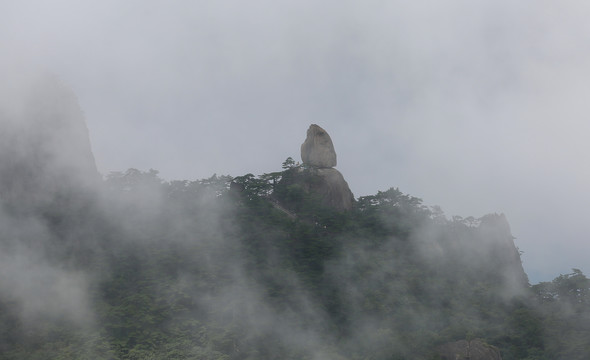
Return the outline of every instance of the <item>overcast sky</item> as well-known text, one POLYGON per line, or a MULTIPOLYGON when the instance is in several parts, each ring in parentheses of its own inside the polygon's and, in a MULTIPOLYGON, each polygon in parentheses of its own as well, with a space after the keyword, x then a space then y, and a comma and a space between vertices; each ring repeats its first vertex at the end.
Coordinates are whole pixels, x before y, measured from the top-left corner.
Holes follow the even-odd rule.
POLYGON ((393 187, 423 199, 426 205, 440 205, 447 215, 480 216, 491 212, 506 213, 532 283, 549 280, 576 267, 590 275, 589 210, 590 152, 590 5, 587 1, 509 0, 339 1, 196 1, 52 1, 0 0, 0 55, 9 53, 49 68, 75 91, 84 110, 97 165, 102 173, 130 168, 159 170, 163 179, 199 179, 215 174, 239 175, 277 171, 289 155, 299 161, 299 147, 311 122, 328 130, 338 155, 338 166, 357 197, 393 187))

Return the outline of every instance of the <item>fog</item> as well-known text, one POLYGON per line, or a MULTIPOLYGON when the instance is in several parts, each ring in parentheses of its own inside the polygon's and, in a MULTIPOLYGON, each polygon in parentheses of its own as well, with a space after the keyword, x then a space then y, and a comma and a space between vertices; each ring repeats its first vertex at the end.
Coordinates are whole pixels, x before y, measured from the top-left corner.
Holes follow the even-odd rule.
POLYGON ((585 2, 510 1, 388 2, 296 1, 210 2, 106 1, 87 3, 68 1, 3 1, 0 7, 0 52, 42 65, 57 74, 75 92, 84 111, 100 173, 130 168, 157 169, 167 179, 198 179, 215 173, 237 175, 275 171, 287 156, 297 157, 303 133, 310 123, 318 123, 331 133, 339 158, 339 167, 357 197, 393 186, 443 208, 448 215, 477 216, 492 212, 506 213, 531 281, 548 280, 575 267, 589 273, 586 211, 590 173, 584 154, 588 151, 586 114, 590 52, 586 44, 589 7, 585 2))
POLYGON ((499 309, 512 306, 515 300, 523 301, 528 285, 512 241, 510 228, 502 214, 478 219, 445 219, 417 200, 394 189, 371 200, 359 198, 358 218, 350 217, 348 231, 337 223, 351 214, 317 212, 296 214, 294 219, 276 212, 265 196, 254 196, 251 188, 229 191, 230 177, 217 176, 195 181, 162 181, 156 171, 125 170, 106 173, 102 182, 98 179, 81 108, 74 93, 50 72, 12 62, 3 69, 2 93, 11 101, 2 101, 0 144, 0 320, 0 352, 13 359, 26 350, 45 358, 67 350, 73 358, 163 358, 174 352, 194 357, 273 358, 285 357, 324 360, 362 357, 367 354, 375 358, 425 356, 434 344, 472 336, 503 336, 515 329, 499 309), (470 306, 472 301, 485 299, 489 307, 470 306), (487 329, 492 318, 498 329, 487 329))

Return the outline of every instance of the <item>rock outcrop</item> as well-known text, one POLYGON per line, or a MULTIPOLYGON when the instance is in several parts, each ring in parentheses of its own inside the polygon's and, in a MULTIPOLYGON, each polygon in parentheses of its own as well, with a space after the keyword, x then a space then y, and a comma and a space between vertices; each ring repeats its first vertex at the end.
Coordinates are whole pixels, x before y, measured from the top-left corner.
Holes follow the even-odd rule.
POLYGON ((328 133, 318 125, 312 124, 307 131, 307 137, 305 141, 301 146, 301 156, 303 163, 315 168, 331 168, 337 166, 337 158, 332 141, 328 133))
POLYGON ((522 263, 518 249, 515 244, 507 218, 504 214, 489 214, 484 216, 480 220, 481 222, 478 228, 479 238, 483 248, 487 249, 487 253, 490 260, 490 271, 494 268, 501 278, 503 284, 508 295, 513 295, 522 294, 525 289, 529 286, 528 278, 523 268, 522 263))
POLYGON ((333 168, 337 163, 337 158, 332 141, 328 133, 318 125, 312 124, 307 131, 307 137, 301 148, 301 154, 306 176, 299 180, 305 191, 313 194, 319 197, 322 205, 342 211, 350 210, 354 201, 354 197, 349 187, 342 174, 337 170, 333 168))
POLYGON ((310 169, 311 181, 306 182, 305 189, 309 192, 319 195, 321 203, 325 206, 333 208, 342 211, 351 209, 354 201, 354 197, 349 187, 342 174, 337 170, 333 168, 310 169))
POLYGON ((31 209, 50 206, 58 198, 62 199, 73 191, 82 191, 98 183, 99 177, 91 150, 88 132, 81 109, 73 92, 66 87, 54 76, 45 72, 21 68, 16 70, 4 68, 0 70, 3 81, 0 87, 0 198, 4 204, 17 209, 31 209))
POLYGON ((469 341, 465 340, 456 341, 458 342, 447 343, 439 347, 437 350, 439 357, 444 360, 502 360, 500 352, 497 348, 486 343, 478 339, 469 341))

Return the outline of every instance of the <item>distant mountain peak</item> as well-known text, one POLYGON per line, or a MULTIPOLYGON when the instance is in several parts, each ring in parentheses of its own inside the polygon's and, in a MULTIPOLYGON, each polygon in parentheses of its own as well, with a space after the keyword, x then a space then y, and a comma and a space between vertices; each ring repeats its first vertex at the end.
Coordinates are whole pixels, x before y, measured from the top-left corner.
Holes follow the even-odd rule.
POLYGON ((82 111, 73 92, 68 88, 54 75, 44 71, 29 68, 10 69, 4 67, 1 71, 3 81, 0 85, 0 95, 3 99, 0 104, 0 197, 3 201, 21 206, 44 206, 52 202, 54 197, 64 193, 95 185, 99 177, 91 149, 88 131, 82 111))

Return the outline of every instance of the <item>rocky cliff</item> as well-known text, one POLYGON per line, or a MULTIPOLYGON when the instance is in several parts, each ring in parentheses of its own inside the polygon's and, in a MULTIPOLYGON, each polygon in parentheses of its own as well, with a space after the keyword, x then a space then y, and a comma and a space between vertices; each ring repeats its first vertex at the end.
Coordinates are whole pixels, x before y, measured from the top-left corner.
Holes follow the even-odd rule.
POLYGON ((482 248, 489 249, 488 256, 490 263, 490 271, 494 270, 501 276, 501 281, 505 284, 505 288, 513 293, 517 293, 528 286, 528 278, 523 268, 519 251, 514 242, 509 223, 504 214, 489 214, 480 218, 481 222, 478 228, 479 232, 478 237, 482 248))
POLYGON ((89 137, 83 114, 73 93, 54 76, 49 73, 20 67, 16 69, 12 68, 4 68, 0 70, 3 80, 0 87, 0 199, 10 208, 27 209, 50 206, 57 197, 95 185, 99 177, 90 145, 89 137))
POLYGON ((337 156, 331 139, 328 133, 318 125, 312 124, 307 131, 307 136, 301 147, 301 156, 304 166, 307 170, 307 179, 303 178, 299 180, 306 191, 318 196, 323 205, 342 211, 349 210, 352 208, 354 197, 349 187, 342 174, 337 170, 333 168, 337 163, 337 156))

